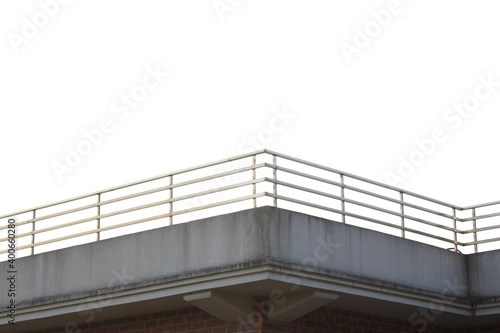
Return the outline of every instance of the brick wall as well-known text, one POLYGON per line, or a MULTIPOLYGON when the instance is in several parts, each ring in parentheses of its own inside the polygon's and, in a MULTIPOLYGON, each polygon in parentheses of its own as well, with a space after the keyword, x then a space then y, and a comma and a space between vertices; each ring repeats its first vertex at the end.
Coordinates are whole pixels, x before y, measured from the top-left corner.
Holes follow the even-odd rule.
MULTIPOLYGON (((411 326, 407 321, 381 317, 333 309, 324 307, 310 313, 290 323, 275 322, 265 319, 263 315, 257 311, 250 316, 256 320, 253 324, 237 324, 227 323, 195 307, 185 309, 128 317, 81 325, 68 331, 64 328, 53 329, 35 332, 39 333, 156 333, 179 332, 210 333, 255 332, 269 333, 282 332, 307 333, 325 333, 329 332, 340 333, 385 333, 389 332, 408 333, 419 332, 416 327, 411 326)), ((466 329, 447 329, 428 326, 423 333, 493 333, 500 332, 500 324, 494 327, 489 327, 466 329)))

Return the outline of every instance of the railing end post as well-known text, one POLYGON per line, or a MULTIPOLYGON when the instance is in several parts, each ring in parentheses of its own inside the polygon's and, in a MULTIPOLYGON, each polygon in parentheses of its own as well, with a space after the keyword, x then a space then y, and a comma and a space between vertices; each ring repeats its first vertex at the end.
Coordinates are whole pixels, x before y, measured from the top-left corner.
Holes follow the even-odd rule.
MULTIPOLYGON (((273 178, 275 182, 274 181, 273 188, 273 192, 276 197, 277 193, 277 169, 276 171, 277 162, 276 155, 274 154, 272 155, 273 159, 273 166, 274 164, 273 173, 273 178)), ((277 207, 277 199, 275 196, 273 202, 274 203, 274 207, 277 207)))

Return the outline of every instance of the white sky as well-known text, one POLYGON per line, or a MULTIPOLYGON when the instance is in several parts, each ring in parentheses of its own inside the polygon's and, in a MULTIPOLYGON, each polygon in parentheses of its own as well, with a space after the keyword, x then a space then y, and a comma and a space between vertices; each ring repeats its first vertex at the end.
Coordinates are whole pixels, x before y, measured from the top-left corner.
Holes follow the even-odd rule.
POLYGON ((387 1, 306 1, 220 0, 218 13, 212 0, 196 1, 76 1, 60 4, 54 0, 31 1, 3 0, 0 4, 0 143, 0 215, 7 213, 237 155, 248 146, 248 137, 261 135, 269 149, 383 182, 385 172, 397 173, 400 155, 406 158, 418 149, 415 140, 430 139, 434 129, 441 128, 446 137, 404 181, 396 184, 402 188, 460 205, 468 205, 500 199, 498 144, 500 140, 500 86, 481 87, 480 77, 500 83, 499 1, 400 1, 399 5, 387 1), (114 126, 79 164, 59 180, 51 165, 55 162, 65 163, 67 146, 75 149, 85 138, 81 131, 96 129, 105 118, 114 126), (152 90, 129 114, 120 98, 142 84, 149 71, 158 70, 170 73, 158 86, 153 80, 147 81, 152 90), (455 104, 474 103, 477 88, 483 98, 466 119, 459 123, 458 114, 444 114, 455 104), (362 45, 358 29, 378 29, 371 12, 385 13, 388 8, 394 12, 379 30, 371 30, 368 45, 362 45), (276 110, 285 110, 294 115, 286 126, 274 120, 276 110), (348 62, 341 49, 342 42, 355 46, 355 37, 359 46, 348 62), (51 3, 52 18, 42 13, 42 4, 51 3), (270 126, 278 128, 271 139, 265 136, 270 126), (28 26, 35 21, 41 26, 34 31, 28 26))

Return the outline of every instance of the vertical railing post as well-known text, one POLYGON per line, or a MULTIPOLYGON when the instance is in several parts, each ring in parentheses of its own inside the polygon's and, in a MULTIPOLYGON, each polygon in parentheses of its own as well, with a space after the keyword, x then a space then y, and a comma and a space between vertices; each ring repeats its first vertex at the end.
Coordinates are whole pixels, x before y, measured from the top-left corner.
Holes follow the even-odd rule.
POLYGON ((31 243, 31 255, 34 255, 34 251, 35 237, 35 224, 36 212, 36 208, 35 210, 34 208, 32 218, 33 216, 32 225, 31 243))
MULTIPOLYGON (((255 167, 256 163, 256 155, 253 155, 252 158, 252 163, 253 167, 252 171, 253 179, 255 181, 256 179, 256 171, 255 167)), ((256 193, 256 183, 254 182, 253 184, 253 194, 255 195, 256 193)), ((254 204, 254 208, 258 207, 257 206, 257 198, 255 197, 253 199, 254 204)))
POLYGON ((101 193, 98 193, 97 198, 97 204, 98 202, 97 209, 97 230, 96 237, 98 242, 100 239, 100 230, 99 230, 101 226, 100 220, 101 210, 101 204, 100 206, 101 198, 101 193))
MULTIPOLYGON (((277 195, 277 182, 276 184, 277 178, 277 172, 276 165, 277 167, 276 155, 273 154, 273 166, 274 164, 273 173, 273 178, 275 182, 273 184, 273 191, 274 195, 277 195)), ((275 197, 273 201, 274 203, 274 207, 277 207, 277 198, 275 197)))
POLYGON ((453 220, 454 238, 454 247, 456 252, 458 252, 457 229, 457 221, 456 212, 456 208, 452 208, 453 214, 453 220))
POLYGON ((401 233, 401 237, 404 238, 405 238, 405 227, 404 210, 404 198, 403 193, 404 192, 400 191, 400 202, 401 200, 400 208, 400 212, 402 216, 401 217, 401 228, 402 226, 401 233))
POLYGON ((474 208, 472 209, 473 221, 473 230, 474 230, 473 234, 474 238, 474 252, 477 253, 478 253, 477 235, 477 226, 475 216, 476 218, 476 208, 474 208))
MULTIPOLYGON (((341 192, 341 198, 345 198, 344 183, 344 175, 342 174, 340 174, 341 192)), ((345 212, 345 201, 343 200, 341 200, 341 208, 342 212, 345 212)), ((342 214, 342 223, 345 223, 345 214, 342 214)))
MULTIPOLYGON (((169 190, 169 200, 172 200, 173 198, 173 175, 170 175, 169 178, 170 182, 169 186, 171 186, 169 190)), ((170 213, 169 220, 169 225, 172 225, 173 223, 173 215, 172 217, 173 209, 173 201, 170 201, 169 204, 169 215, 170 213)))

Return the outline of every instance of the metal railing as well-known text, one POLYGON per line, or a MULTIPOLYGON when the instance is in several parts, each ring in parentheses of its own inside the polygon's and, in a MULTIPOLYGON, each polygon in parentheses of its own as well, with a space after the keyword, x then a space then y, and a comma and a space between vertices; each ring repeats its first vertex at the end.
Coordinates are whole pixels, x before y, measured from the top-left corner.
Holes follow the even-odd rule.
POLYGON ((466 207, 461 207, 341 171, 268 150, 261 150, 235 157, 175 172, 49 204, 0 216, 0 262, 8 259, 7 219, 16 216, 16 250, 19 256, 25 256, 141 231, 259 206, 270 205, 319 216, 343 223, 364 227, 460 252, 476 252, 500 248, 500 201, 466 207))

